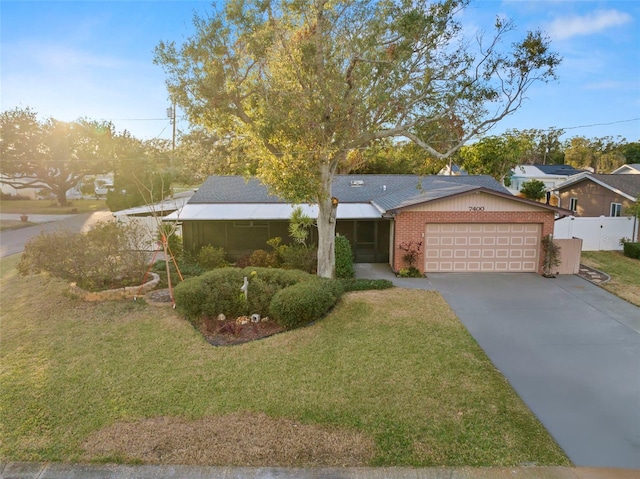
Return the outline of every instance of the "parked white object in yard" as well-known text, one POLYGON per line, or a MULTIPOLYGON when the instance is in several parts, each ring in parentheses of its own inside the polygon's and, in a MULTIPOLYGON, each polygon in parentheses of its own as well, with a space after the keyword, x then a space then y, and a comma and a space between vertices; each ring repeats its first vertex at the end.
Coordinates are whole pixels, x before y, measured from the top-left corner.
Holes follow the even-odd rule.
POLYGON ((565 218, 555 221, 554 234, 554 239, 564 239, 579 238, 583 240, 582 247, 582 251, 622 250, 623 248, 619 241, 623 238, 638 239, 638 222, 636 217, 578 217, 570 216, 565 218))

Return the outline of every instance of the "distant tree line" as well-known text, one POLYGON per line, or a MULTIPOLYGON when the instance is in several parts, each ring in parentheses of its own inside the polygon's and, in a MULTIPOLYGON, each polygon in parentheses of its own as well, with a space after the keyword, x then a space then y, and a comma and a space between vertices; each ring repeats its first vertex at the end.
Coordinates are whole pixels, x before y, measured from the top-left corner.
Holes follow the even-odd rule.
MULTIPOLYGON (((114 173, 114 187, 107 195, 107 205, 114 211, 158 201, 171 194, 171 183, 199 185, 209 174, 255 176, 260 160, 248 153, 249 146, 237 137, 222 137, 199 126, 180 134, 174 151, 169 140, 157 139, 144 141, 134 138, 128 131, 116 132, 113 124, 85 119, 69 122, 62 122, 51 118, 40 120, 35 111, 27 107, 0 112, 0 182, 17 188, 39 188, 55 197, 59 204, 67 205, 65 192, 76 185, 86 175, 114 173)), ((640 143, 612 137, 592 138, 577 136, 562 141, 563 129, 538 130, 509 130, 501 135, 487 136, 463 147, 449 159, 435 159, 414 143, 386 139, 378 141, 366 148, 352 150, 338 167, 338 173, 383 174, 435 174, 450 163, 460 166, 470 174, 487 174, 502 182, 513 167, 520 164, 565 164, 599 173, 608 173, 626 163, 640 163, 640 143)), ((442 126, 443 142, 451 124, 442 126)))

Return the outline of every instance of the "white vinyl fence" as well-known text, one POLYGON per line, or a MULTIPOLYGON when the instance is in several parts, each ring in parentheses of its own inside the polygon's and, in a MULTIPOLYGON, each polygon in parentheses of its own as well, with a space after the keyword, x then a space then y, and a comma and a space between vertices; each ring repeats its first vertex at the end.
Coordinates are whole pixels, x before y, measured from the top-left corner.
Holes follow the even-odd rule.
POLYGON ((582 251, 617 250, 622 250, 622 246, 620 243, 621 238, 638 239, 638 231, 639 227, 637 218, 633 217, 575 217, 571 216, 555 221, 554 234, 554 239, 564 239, 579 238, 583 240, 582 245, 582 251))

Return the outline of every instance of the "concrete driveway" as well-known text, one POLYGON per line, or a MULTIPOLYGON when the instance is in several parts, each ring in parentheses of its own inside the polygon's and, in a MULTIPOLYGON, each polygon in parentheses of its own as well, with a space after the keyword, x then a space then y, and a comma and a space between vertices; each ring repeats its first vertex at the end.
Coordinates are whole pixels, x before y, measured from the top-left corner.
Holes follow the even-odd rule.
POLYGON ((577 276, 561 276, 555 279, 547 279, 535 274, 429 274, 424 286, 433 287, 440 292, 496 366, 577 466, 592 467, 611 467, 640 469, 640 309, 577 276))

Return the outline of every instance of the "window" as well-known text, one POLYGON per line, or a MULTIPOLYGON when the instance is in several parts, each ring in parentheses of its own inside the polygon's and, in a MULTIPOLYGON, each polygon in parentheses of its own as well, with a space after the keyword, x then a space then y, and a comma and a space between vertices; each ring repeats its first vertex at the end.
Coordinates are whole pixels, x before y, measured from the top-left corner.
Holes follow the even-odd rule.
POLYGON ((577 209, 578 198, 572 197, 569 201, 569 208, 570 210, 575 212, 577 209))
POLYGON ((234 221, 232 225, 236 228, 245 228, 264 227, 268 227, 268 222, 258 221, 234 221))
POLYGON ((622 205, 619 203, 611 203, 610 208, 610 216, 613 217, 617 217, 621 216, 622 205))

